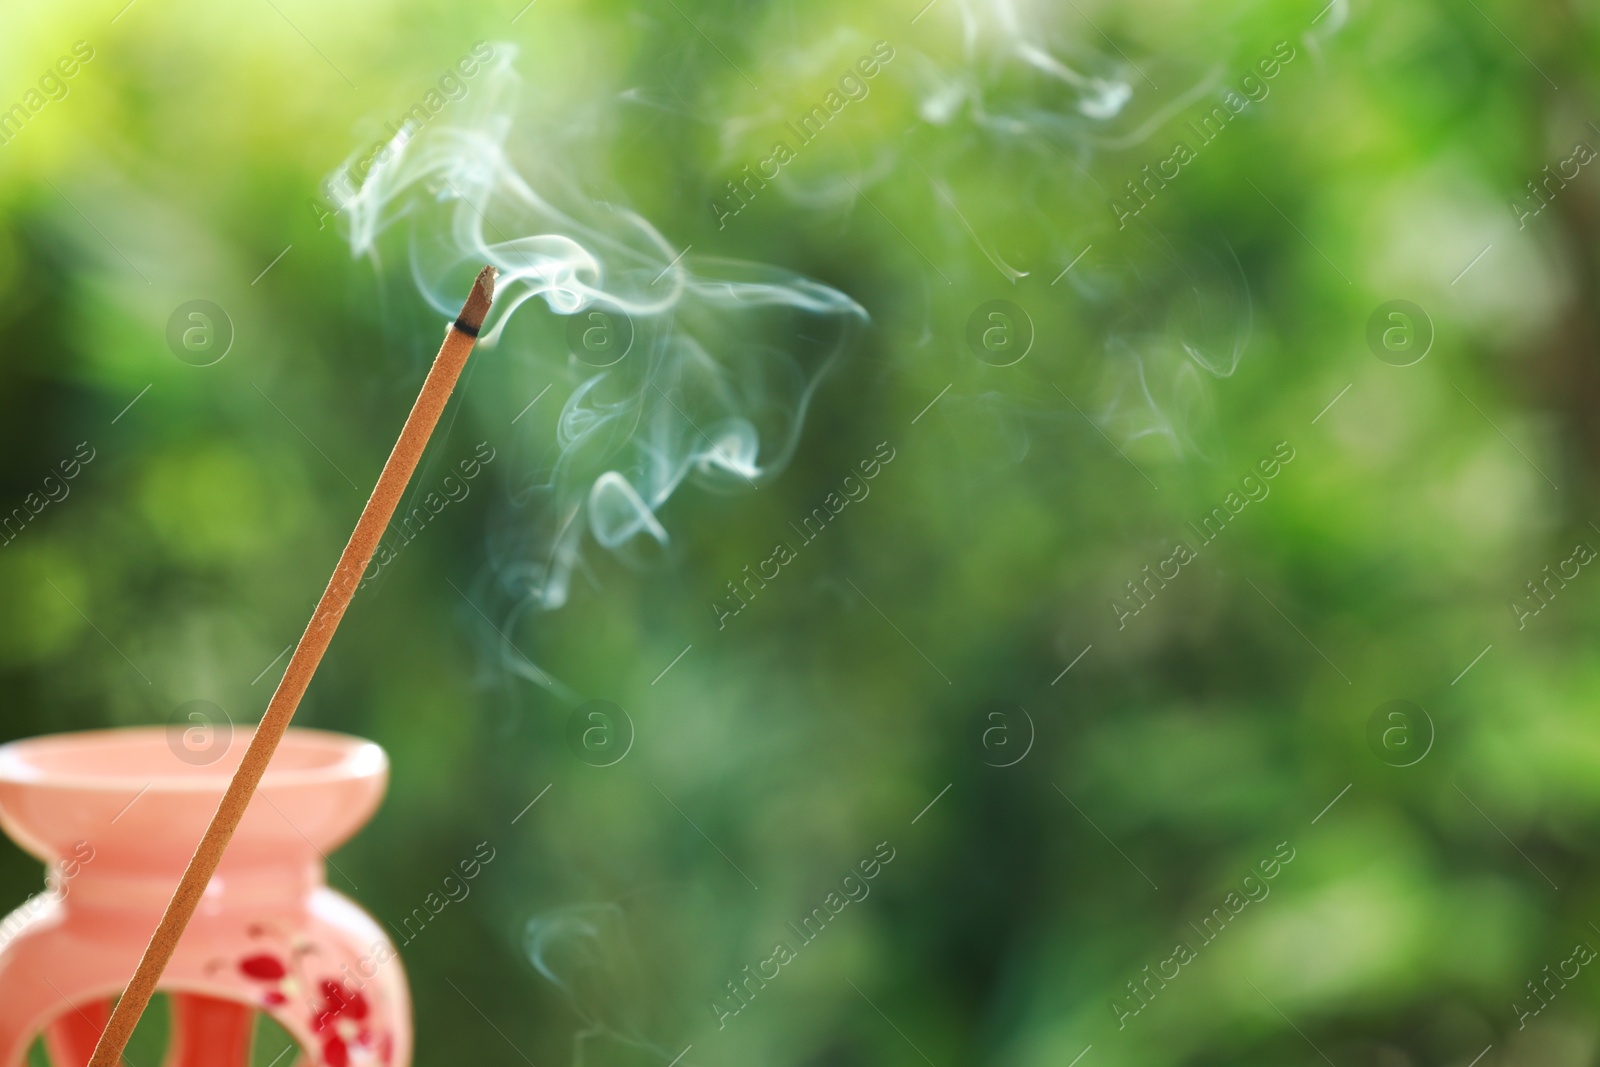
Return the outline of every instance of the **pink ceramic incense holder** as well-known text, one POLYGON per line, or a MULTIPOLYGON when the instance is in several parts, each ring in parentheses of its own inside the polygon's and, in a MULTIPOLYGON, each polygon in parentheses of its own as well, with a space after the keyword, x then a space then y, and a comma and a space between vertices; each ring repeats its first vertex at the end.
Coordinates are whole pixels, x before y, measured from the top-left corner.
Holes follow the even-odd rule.
MULTIPOLYGON (((174 1012, 169 1067, 247 1067, 255 1012, 271 1015, 300 1045, 300 1065, 409 1067, 411 1048, 409 993, 395 948, 372 917, 326 884, 325 855, 352 836, 374 813, 387 784, 388 758, 375 743, 323 731, 292 729, 287 732, 162 979, 174 1012)), ((55 1067, 84 1067, 108 1017, 113 1000, 127 982, 251 737, 244 730, 217 741, 224 751, 202 766, 160 727, 43 736, 0 746, 0 829, 50 868, 49 888, 0 921, 0 1067, 20 1067, 32 1040, 42 1034, 55 1067)))

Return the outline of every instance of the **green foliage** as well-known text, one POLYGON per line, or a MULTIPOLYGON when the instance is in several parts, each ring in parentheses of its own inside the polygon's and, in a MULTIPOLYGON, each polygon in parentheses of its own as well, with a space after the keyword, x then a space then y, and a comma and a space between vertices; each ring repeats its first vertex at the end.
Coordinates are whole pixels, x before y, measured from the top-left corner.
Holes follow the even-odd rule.
MULTIPOLYGON (((873 321, 817 393, 793 463, 756 492, 681 490, 658 512, 671 544, 643 565, 588 543, 566 606, 522 611, 526 561, 507 549, 553 461, 559 413, 586 371, 559 346, 563 323, 534 301, 525 332, 480 352, 417 480, 422 489, 485 440, 500 458, 357 598, 296 721, 374 738, 394 759, 385 807, 335 858, 380 921, 406 914, 481 840, 500 852, 470 897, 401 950, 415 997, 419 1063, 665 1064, 692 1043, 683 1064, 1072 1064, 1099 1067, 1314 1061, 1466 1064, 1591 1062, 1600 1024, 1588 971, 1519 1030, 1527 983, 1599 932, 1600 729, 1594 719, 1600 580, 1587 567, 1536 599, 1526 584, 1600 537, 1595 507, 1598 179, 1588 166, 1521 227, 1511 203, 1595 131, 1595 13, 1570 5, 1381 3, 1097 4, 1020 7, 1021 41, 1132 94, 1122 114, 1097 120, 1090 89, 1031 66, 1001 31, 1009 3, 601 4, 208 4, 22 4, 0 42, 0 108, 82 39, 96 54, 0 151, 0 515, 20 506, 85 441, 96 457, 0 551, 0 737, 162 721, 184 700, 213 700, 242 725, 258 717, 414 394, 443 326, 411 284, 404 222, 378 264, 351 259, 320 183, 342 160, 369 150, 475 41, 515 42, 539 173, 652 221, 691 266, 720 256, 771 263, 843 290, 873 321), (736 216, 719 220, 714 201, 881 39, 896 58, 736 216), (735 1015, 729 989, 883 841, 897 858, 735 1015), (220 363, 193 367, 168 351, 168 316, 194 298, 224 307, 236 336, 220 363), (619 763, 591 767, 569 748, 569 716, 589 698, 624 707, 637 736, 619 763), (1368 350, 1368 317, 1397 298, 1427 311, 1433 347, 1409 367, 1368 350), (1011 366, 966 341, 975 308, 1001 298, 1027 312, 1032 350, 1011 366), (1433 745, 1414 765, 1369 742, 1369 716, 1393 698, 1427 709, 1433 745), (1296 54, 1209 144, 1188 130, 1282 42, 1296 54), (1212 942, 1195 930, 1282 841, 1296 856, 1212 942), (813 541, 796 529, 883 441, 896 456, 813 541), (712 606, 782 541, 797 557, 722 626, 712 606), (1195 154, 1123 228, 1127 189, 1186 137, 1195 154), (1198 950, 1175 979, 1130 991, 1182 941, 1198 950)), ((0 847, 0 904, 35 891, 37 865, 0 847)))

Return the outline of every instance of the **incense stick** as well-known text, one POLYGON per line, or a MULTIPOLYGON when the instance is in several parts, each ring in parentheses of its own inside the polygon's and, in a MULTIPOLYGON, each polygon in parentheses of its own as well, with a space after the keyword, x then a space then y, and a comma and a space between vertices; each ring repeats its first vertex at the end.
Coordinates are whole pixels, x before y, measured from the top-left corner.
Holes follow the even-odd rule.
POLYGON ((202 896, 342 618, 413 473, 473 346, 493 298, 496 269, 489 265, 478 276, 458 318, 452 324, 373 491, 235 773, 162 918, 94 1050, 88 1067, 117 1067, 129 1039, 202 896))

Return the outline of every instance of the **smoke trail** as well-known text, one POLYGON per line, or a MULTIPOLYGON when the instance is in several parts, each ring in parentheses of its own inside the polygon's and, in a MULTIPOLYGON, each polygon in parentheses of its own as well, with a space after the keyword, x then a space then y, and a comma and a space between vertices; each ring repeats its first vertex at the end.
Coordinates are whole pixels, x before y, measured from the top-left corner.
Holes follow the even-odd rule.
MULTIPOLYGON (((1067 89, 1073 96, 1073 111, 1092 122, 1105 122, 1118 117, 1134 95, 1128 63, 1115 69, 1100 56, 1079 49, 1086 57, 1080 62, 1070 62, 1057 54, 1065 49, 1052 49, 1040 43, 1048 38, 1041 20, 1031 11, 1020 10, 1016 0, 988 0, 980 6, 966 0, 958 3, 964 50, 970 65, 985 48, 991 48, 1001 62, 1020 63, 1036 74, 1067 89), (1088 72, 1095 67, 1102 68, 1103 73, 1088 72)), ((931 114, 925 109, 924 116, 933 122, 939 110, 936 106, 931 114)), ((981 97, 974 97, 975 110, 982 115, 981 97)))
MULTIPOLYGON (((1109 246, 1095 222, 1111 197, 1093 170, 1096 160, 1137 147, 1224 83, 1230 64, 1219 57, 1129 55, 1107 39, 1116 54, 1098 53, 1080 40, 1099 31, 1079 9, 1022 0, 958 0, 963 60, 940 65, 928 58, 921 66, 920 116, 932 126, 949 126, 961 118, 988 136, 983 143, 1015 147, 1014 161, 1034 157, 1039 170, 1013 166, 1006 178, 1024 188, 1048 188, 1063 201, 1053 210, 1033 210, 1029 223, 1049 234, 1067 263, 1091 244, 1109 246)), ((1180 250, 1147 225, 1117 233, 1115 250, 1104 262, 1081 265, 1061 288, 1081 301, 1081 316, 1099 324, 1101 339, 1091 418, 1122 444, 1158 437, 1177 455, 1203 453, 1211 411, 1211 381, 1234 375, 1254 329, 1249 283, 1231 247, 1180 250)), ((1024 454, 1030 432, 1016 425, 1008 447, 1024 454)))
POLYGON ((1219 83, 1222 68, 1217 63, 1195 72, 1186 57, 1141 57, 1136 61, 1120 50, 1114 55, 1086 43, 1096 32, 1073 7, 1028 3, 1024 0, 958 0, 954 8, 960 21, 962 59, 959 66, 926 60, 920 65, 920 118, 933 126, 946 126, 964 111, 975 125, 996 136, 1017 139, 1037 138, 1086 156, 1091 151, 1124 149, 1151 137, 1164 123, 1219 83), (1159 92, 1153 74, 1168 88, 1159 92), (1076 19, 1071 33, 1064 25, 1076 19))
POLYGON ((1200 431, 1207 426, 1212 408, 1205 378, 1226 379, 1235 373, 1253 332, 1253 302, 1244 270, 1229 245, 1222 256, 1200 251, 1181 257, 1168 241, 1153 235, 1143 243, 1148 265, 1133 269, 1118 290, 1127 307, 1107 332, 1100 384, 1100 423, 1126 443, 1153 436, 1168 440, 1176 456, 1189 451, 1204 455, 1200 431))
POLYGON ((575 905, 551 911, 529 920, 525 929, 524 948, 536 970, 559 990, 583 1025, 574 1037, 574 1066, 583 1067, 587 1042, 601 1037, 634 1048, 656 1053, 665 1062, 672 1054, 643 1036, 647 1026, 632 1014, 640 1005, 649 1003, 642 970, 626 930, 626 915, 616 903, 575 905))
POLYGON ((480 343, 502 346, 573 385, 557 421, 551 470, 514 497, 493 563, 529 609, 552 610, 566 603, 585 537, 637 563, 662 553, 672 540, 659 511, 685 481, 720 493, 752 488, 770 480, 792 457, 812 397, 823 375, 867 317, 860 305, 834 289, 777 268, 686 255, 643 217, 625 208, 599 203, 573 190, 570 173, 527 145, 559 143, 558 131, 536 131, 518 123, 520 82, 514 68, 516 46, 498 43, 471 96, 422 128, 408 121, 358 182, 354 156, 329 181, 348 192, 340 205, 353 253, 379 260, 379 237, 401 219, 409 223, 411 272, 421 293, 441 315, 453 315, 462 280, 486 262, 499 268, 498 294, 480 343), (578 337, 602 336, 610 347, 604 359, 556 340, 571 316, 579 316, 578 337), (536 300, 557 318, 518 313, 536 300))

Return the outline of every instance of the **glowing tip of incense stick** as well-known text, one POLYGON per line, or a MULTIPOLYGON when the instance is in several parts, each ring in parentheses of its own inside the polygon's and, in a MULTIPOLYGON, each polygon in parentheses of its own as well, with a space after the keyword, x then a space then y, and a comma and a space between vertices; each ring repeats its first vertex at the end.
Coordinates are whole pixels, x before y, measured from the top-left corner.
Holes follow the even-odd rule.
POLYGON ((493 299, 497 269, 491 265, 485 267, 477 277, 470 293, 455 324, 455 328, 472 337, 477 336, 493 299))

